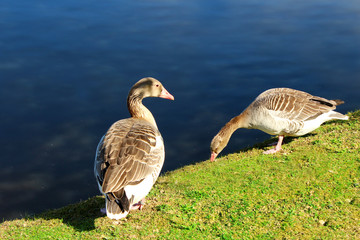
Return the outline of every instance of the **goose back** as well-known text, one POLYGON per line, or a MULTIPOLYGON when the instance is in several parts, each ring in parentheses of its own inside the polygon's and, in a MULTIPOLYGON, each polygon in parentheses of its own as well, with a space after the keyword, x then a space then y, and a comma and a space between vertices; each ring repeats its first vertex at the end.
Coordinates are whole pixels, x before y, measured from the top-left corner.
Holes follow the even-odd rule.
POLYGON ((264 92, 257 97, 254 102, 254 105, 261 106, 269 110, 276 112, 279 117, 286 118, 290 120, 295 120, 302 121, 314 118, 319 115, 330 111, 335 109, 337 105, 344 103, 339 100, 330 100, 320 97, 314 96, 308 93, 301 91, 288 88, 273 88, 275 89, 270 89, 264 92))

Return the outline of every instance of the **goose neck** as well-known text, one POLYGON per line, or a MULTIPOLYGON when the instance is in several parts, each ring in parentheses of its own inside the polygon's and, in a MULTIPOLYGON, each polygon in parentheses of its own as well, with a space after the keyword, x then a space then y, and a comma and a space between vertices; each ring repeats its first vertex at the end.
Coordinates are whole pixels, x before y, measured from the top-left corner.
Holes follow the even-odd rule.
POLYGON ((136 118, 143 119, 151 123, 157 128, 157 125, 155 120, 151 112, 143 105, 142 100, 143 99, 140 95, 134 94, 132 94, 128 96, 127 102, 128 110, 131 116, 131 117, 136 118))

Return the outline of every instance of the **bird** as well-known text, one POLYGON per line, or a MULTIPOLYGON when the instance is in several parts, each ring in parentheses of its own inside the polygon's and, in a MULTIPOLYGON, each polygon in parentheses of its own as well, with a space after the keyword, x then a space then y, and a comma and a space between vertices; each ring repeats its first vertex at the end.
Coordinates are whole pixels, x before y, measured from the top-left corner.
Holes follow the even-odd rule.
POLYGON ((273 88, 267 90, 262 93, 239 115, 231 119, 213 138, 210 145, 211 155, 210 160, 214 161, 219 153, 225 148, 229 141, 232 134, 239 128, 256 129, 260 130, 271 135, 278 135, 278 141, 275 148, 264 152, 264 154, 272 154, 280 151, 284 136, 301 136, 311 132, 316 129, 324 122, 332 120, 348 120, 348 116, 342 114, 338 112, 334 111, 337 106, 345 102, 341 100, 330 100, 320 97, 312 95, 306 92, 289 88, 273 88))
POLYGON ((175 99, 156 78, 149 77, 141 79, 133 85, 129 92, 127 99, 127 106, 131 117, 114 122, 106 133, 101 139, 97 147, 96 151, 94 167, 94 172, 100 192, 105 196, 106 215, 111 219, 119 220, 127 216, 130 210, 138 209, 141 210, 144 205, 145 198, 158 178, 164 162, 165 154, 163 139, 159 131, 155 120, 151 112, 142 103, 143 98, 150 97, 158 97, 171 100, 175 99))

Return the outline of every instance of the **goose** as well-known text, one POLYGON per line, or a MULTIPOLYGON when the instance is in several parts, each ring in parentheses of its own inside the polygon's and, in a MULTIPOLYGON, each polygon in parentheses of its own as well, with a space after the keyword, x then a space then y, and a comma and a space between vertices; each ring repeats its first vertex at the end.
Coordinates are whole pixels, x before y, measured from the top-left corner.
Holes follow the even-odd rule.
POLYGON ((158 97, 171 100, 175 99, 163 86, 157 79, 149 77, 137 81, 130 90, 127 99, 127 106, 131 117, 114 122, 106 133, 101 139, 97 147, 94 167, 94 171, 100 192, 105 196, 105 206, 106 214, 109 218, 117 220, 126 217, 130 210, 143 208, 145 198, 151 189, 158 177, 164 162, 165 151, 162 137, 152 114, 142 103, 143 98, 150 97, 158 97))
POLYGON ((231 119, 217 134, 212 140, 210 145, 211 153, 210 161, 214 161, 219 153, 225 148, 232 134, 239 128, 258 129, 272 135, 278 135, 278 141, 275 148, 264 152, 264 154, 272 154, 280 151, 284 136, 302 136, 316 129, 324 122, 332 120, 348 120, 348 116, 342 114, 334 111, 335 107, 345 102, 341 100, 328 100, 324 98, 315 96, 305 92, 289 88, 274 88, 265 91, 258 96, 241 114, 231 119))

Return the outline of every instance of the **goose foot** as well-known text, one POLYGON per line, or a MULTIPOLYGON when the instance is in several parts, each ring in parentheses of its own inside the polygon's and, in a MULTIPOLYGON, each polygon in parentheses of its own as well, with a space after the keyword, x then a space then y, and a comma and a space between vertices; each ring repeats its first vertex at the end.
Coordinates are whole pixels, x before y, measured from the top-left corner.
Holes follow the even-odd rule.
POLYGON ((145 204, 145 198, 143 199, 137 203, 133 204, 130 209, 133 210, 137 209, 140 210, 142 209, 145 204))
POLYGON ((262 154, 273 154, 283 149, 281 149, 281 148, 277 150, 276 148, 272 149, 262 152, 264 153, 262 154))
POLYGON ((279 138, 275 148, 273 149, 268 150, 263 152, 265 154, 273 154, 283 149, 281 147, 284 136, 283 135, 279 135, 279 138))

